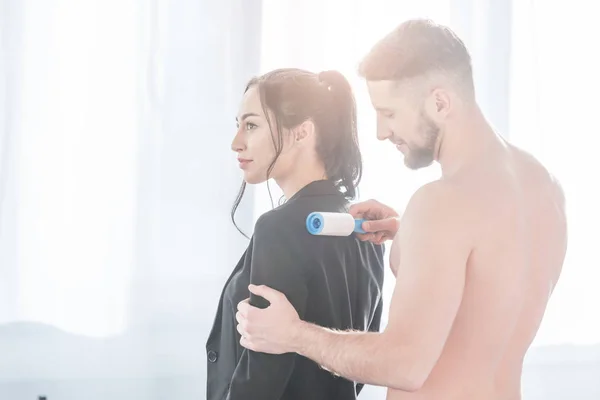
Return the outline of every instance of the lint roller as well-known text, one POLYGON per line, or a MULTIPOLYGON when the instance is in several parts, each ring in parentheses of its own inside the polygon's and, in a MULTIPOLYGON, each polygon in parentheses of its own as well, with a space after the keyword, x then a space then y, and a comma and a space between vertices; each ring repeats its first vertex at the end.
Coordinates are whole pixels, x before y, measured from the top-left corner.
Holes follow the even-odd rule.
POLYGON ((363 219, 355 219, 351 214, 347 213, 321 212, 314 212, 309 214, 306 220, 307 231, 313 235, 334 236, 350 236, 353 232, 360 233, 366 233, 362 228, 363 219))

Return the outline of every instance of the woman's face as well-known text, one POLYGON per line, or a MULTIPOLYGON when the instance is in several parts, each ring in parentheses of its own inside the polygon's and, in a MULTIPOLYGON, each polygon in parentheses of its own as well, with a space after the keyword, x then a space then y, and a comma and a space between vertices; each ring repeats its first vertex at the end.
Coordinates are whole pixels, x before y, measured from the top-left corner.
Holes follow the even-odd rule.
MULTIPOLYGON (((267 180, 267 172, 276 155, 275 143, 279 143, 273 116, 269 116, 274 132, 272 133, 264 113, 257 86, 252 86, 244 94, 236 120, 238 128, 232 143, 232 150, 237 153, 239 165, 243 171, 245 181, 250 184, 258 184, 267 180)), ((277 179, 290 170, 293 164, 288 150, 290 146, 289 130, 282 129, 284 142, 282 151, 270 174, 269 178, 277 179)))

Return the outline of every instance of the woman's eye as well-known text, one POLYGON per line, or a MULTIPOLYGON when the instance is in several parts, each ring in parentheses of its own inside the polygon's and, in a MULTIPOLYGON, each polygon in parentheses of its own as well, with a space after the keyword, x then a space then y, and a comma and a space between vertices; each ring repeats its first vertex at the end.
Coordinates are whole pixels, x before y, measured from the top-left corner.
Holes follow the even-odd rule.
POLYGON ((249 122, 247 122, 246 125, 246 129, 248 130, 252 130, 256 128, 257 126, 256 124, 249 122))

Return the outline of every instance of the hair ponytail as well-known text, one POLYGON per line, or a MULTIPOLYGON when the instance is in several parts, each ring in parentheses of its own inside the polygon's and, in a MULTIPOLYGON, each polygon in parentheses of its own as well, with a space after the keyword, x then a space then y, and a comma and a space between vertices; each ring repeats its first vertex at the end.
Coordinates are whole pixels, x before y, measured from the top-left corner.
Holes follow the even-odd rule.
POLYGON ((318 77, 324 89, 328 91, 325 97, 330 99, 329 106, 325 104, 321 114, 323 121, 317 144, 317 151, 324 163, 327 176, 344 194, 349 199, 353 199, 357 196, 356 189, 362 177, 362 159, 359 146, 357 127, 356 105, 351 86, 347 80, 340 72, 333 70, 321 72, 318 77))

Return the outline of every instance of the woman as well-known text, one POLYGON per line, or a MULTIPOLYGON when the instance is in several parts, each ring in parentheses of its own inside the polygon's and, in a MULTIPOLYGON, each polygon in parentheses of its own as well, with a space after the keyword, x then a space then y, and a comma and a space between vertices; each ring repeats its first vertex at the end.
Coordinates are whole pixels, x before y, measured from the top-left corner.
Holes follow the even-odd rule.
MULTIPOLYGON (((379 330, 382 303, 381 298, 384 270, 383 247, 361 241, 353 235, 348 237, 311 236, 306 230, 305 219, 313 211, 344 212, 355 195, 362 168, 357 136, 355 103, 350 85, 339 72, 329 71, 318 74, 296 69, 275 70, 250 81, 246 88, 237 119, 238 129, 232 144, 244 174, 244 183, 232 212, 233 217, 246 183, 257 184, 272 178, 282 190, 287 201, 283 205, 259 217, 248 247, 226 284, 221 297, 213 327, 207 343, 207 400, 248 400, 291 399, 314 400, 355 399, 362 386, 331 374, 309 360, 294 354, 270 355, 249 351, 240 346, 235 317, 238 302, 249 297, 248 284, 267 285, 284 293, 297 310, 302 319, 336 329, 379 330)), ((252 297, 249 302, 258 307, 269 306, 265 299, 252 297)))

